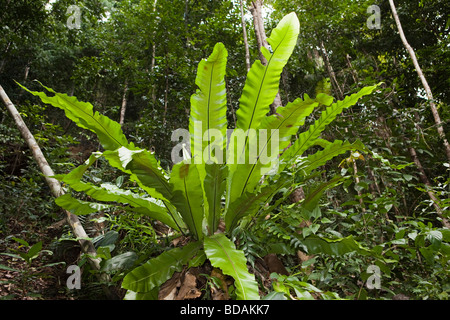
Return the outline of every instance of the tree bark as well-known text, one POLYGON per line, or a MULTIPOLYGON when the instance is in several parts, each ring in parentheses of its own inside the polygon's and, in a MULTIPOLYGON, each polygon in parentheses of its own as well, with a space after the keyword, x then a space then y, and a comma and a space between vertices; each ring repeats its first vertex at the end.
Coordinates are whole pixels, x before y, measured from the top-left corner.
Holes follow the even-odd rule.
POLYGON ((127 105, 128 87, 128 79, 126 79, 124 85, 124 89, 123 93, 122 102, 120 113, 120 118, 119 123, 122 127, 123 126, 126 110, 127 105))
POLYGON ((393 0, 389 0, 390 6, 402 41, 412 60, 417 73, 420 79, 425 90, 436 125, 439 136, 443 141, 443 142, 448 160, 450 163, 450 145, 446 137, 439 114, 436 106, 434 100, 431 89, 425 77, 419 64, 413 48, 409 44, 406 38, 394 4, 393 0))
POLYGON ((168 108, 168 100, 169 82, 169 72, 167 67, 166 66, 165 84, 164 103, 163 121, 163 125, 165 128, 166 123, 166 119, 168 108))
POLYGON ((254 25, 255 34, 259 51, 260 60, 263 65, 267 65, 267 61, 260 49, 261 47, 265 47, 269 49, 268 43, 266 37, 263 20, 262 15, 262 0, 256 0, 252 1, 250 11, 252 13, 254 25))
POLYGON ((353 79, 356 85, 358 85, 358 78, 357 71, 354 69, 350 59, 351 58, 349 54, 346 54, 346 56, 347 64, 350 69, 353 79))
MULTIPOLYGON (((152 75, 155 67, 156 61, 156 46, 155 42, 156 36, 156 31, 157 30, 153 31, 152 56, 151 63, 151 67, 150 71, 152 75)), ((152 100, 153 106, 155 105, 156 101, 156 94, 155 85, 153 82, 152 88, 152 92, 151 97, 152 95, 152 100)), ((156 10, 157 0, 154 1, 153 13, 155 13, 156 10)))
MULTIPOLYGON (((354 172, 353 171, 355 181, 355 185, 358 185, 360 181, 358 174, 357 164, 356 163, 356 159, 352 159, 352 163, 354 172)), ((363 213, 366 213, 366 208, 365 210, 364 202, 361 191, 359 189, 357 190, 356 190, 358 195, 361 208, 361 209, 363 213)))
POLYGON ((409 150, 411 156, 415 164, 419 171, 419 175, 422 182, 424 184, 428 194, 433 203, 433 205, 438 215, 442 220, 443 227, 450 228, 450 222, 443 216, 443 212, 441 207, 440 204, 440 200, 437 198, 432 189, 432 186, 419 159, 415 150, 413 147, 410 147, 409 150))
POLYGON ((324 45, 323 41, 321 41, 321 51, 324 58, 324 62, 326 66, 334 91, 340 101, 344 99, 344 94, 337 80, 336 76, 329 59, 329 56, 324 45))
MULTIPOLYGON (((58 197, 64 194, 64 193, 58 180, 52 178, 55 174, 49 165, 34 137, 27 127, 20 114, 1 86, 0 87, 0 96, 8 110, 12 116, 22 136, 31 150, 35 159, 47 182, 54 197, 58 197)), ((87 235, 77 216, 65 210, 66 215, 66 219, 73 231, 74 235, 79 241, 82 251, 87 255, 90 266, 96 270, 100 270, 100 263, 101 259, 96 257, 97 255, 95 248, 92 242, 89 240, 87 235)), ((106 274, 102 273, 98 275, 102 281, 108 281, 109 277, 106 274)))
POLYGON ((243 36, 245 49, 245 57, 247 72, 250 70, 250 56, 248 42, 246 27, 246 25, 244 15, 244 11, 243 4, 242 0, 240 0, 241 22, 242 21, 243 36))
MULTIPOLYGON (((263 65, 267 65, 267 61, 261 51, 261 47, 269 48, 265 31, 263 19, 262 14, 262 0, 256 0, 252 2, 250 10, 252 14, 254 22, 254 26, 257 43, 259 51, 260 60, 263 65)), ((282 105, 281 97, 279 91, 270 107, 272 114, 276 113, 277 108, 282 105)))

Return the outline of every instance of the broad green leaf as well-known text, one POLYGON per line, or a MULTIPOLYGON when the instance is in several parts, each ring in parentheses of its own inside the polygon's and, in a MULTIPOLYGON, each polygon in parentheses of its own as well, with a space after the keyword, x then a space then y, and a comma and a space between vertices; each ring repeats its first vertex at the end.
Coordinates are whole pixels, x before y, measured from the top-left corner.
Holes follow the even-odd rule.
MULTIPOLYGON (((227 122, 226 113, 227 109, 226 102, 226 94, 225 79, 227 56, 228 54, 223 44, 219 42, 215 46, 211 55, 199 63, 195 82, 199 89, 191 97, 191 104, 189 124, 189 128, 191 139, 191 153, 195 163, 202 163, 212 161, 217 162, 211 157, 213 144, 218 144, 216 150, 223 154, 224 144, 226 140, 226 134, 227 122), (219 134, 219 141, 215 141, 218 137, 215 137, 211 129, 215 129, 219 134), (207 155, 205 159, 203 155, 204 150, 207 155)), ((221 158, 218 163, 223 163, 221 158)))
POLYGON ((323 194, 323 192, 334 187, 347 178, 345 177, 337 176, 331 179, 331 180, 321 184, 316 188, 314 190, 307 194, 303 202, 302 203, 302 208, 303 208, 309 211, 313 211, 316 206, 318 205, 319 201, 323 194))
POLYGON ((297 41, 299 30, 299 22, 295 13, 290 13, 280 21, 267 40, 271 46, 273 53, 262 47, 262 52, 267 60, 267 65, 264 65, 257 59, 249 70, 240 101, 240 106, 236 113, 237 119, 236 128, 242 129, 246 132, 249 129, 259 127, 260 123, 269 111, 269 107, 273 102, 278 91, 280 77, 283 69, 292 53, 297 41))
POLYGON ((438 250, 440 247, 442 242, 443 236, 443 235, 440 231, 436 230, 432 230, 427 233, 426 239, 430 241, 433 248, 433 249, 438 250))
POLYGON ((105 150, 114 150, 124 146, 134 149, 134 145, 128 142, 121 128, 120 124, 98 113, 93 111, 93 107, 90 103, 78 101, 76 97, 65 94, 58 93, 51 89, 41 84, 45 89, 55 95, 50 97, 43 92, 30 91, 30 90, 19 84, 24 89, 30 93, 38 97, 45 103, 64 110, 65 113, 68 118, 76 123, 79 127, 90 130, 96 134, 101 144, 105 150))
POLYGON ((160 288, 156 287, 155 288, 148 292, 134 292, 130 290, 129 289, 125 295, 124 300, 158 300, 159 289, 160 288))
POLYGON ((209 231, 209 234, 213 234, 217 230, 219 222, 221 211, 221 200, 224 193, 226 184, 227 168, 225 165, 215 164, 206 164, 205 167, 206 172, 206 176, 204 180, 204 186, 205 198, 207 202, 208 206, 207 217, 207 223, 209 231))
POLYGON ((112 205, 97 203, 83 201, 72 197, 70 194, 65 194, 55 199, 56 204, 64 209, 69 211, 74 214, 79 215, 85 215, 97 212, 112 207, 112 205))
POLYGON ((199 240, 203 238, 202 225, 204 215, 203 202, 203 195, 202 182, 200 181, 197 166, 198 165, 181 162, 173 166, 170 178, 170 184, 172 188, 173 196, 171 199, 171 203, 176 207, 195 239, 199 240))
POLYGON ((130 175, 130 179, 137 182, 141 188, 147 192, 152 197, 163 200, 168 200, 172 196, 167 174, 161 167, 155 157, 154 154, 144 149, 129 149, 125 147, 124 147, 111 151, 105 151, 103 155, 113 167, 117 168, 130 175))
POLYGON ((283 153, 280 159, 284 163, 288 163, 297 156, 301 156, 309 147, 315 144, 315 142, 326 127, 329 124, 345 109, 355 105, 361 97, 371 94, 377 87, 376 85, 363 88, 358 93, 345 97, 343 101, 338 101, 325 109, 320 116, 308 130, 300 134, 299 137, 291 147, 283 153))
POLYGON ((129 204, 135 208, 140 208, 136 211, 160 221, 177 230, 178 226, 170 215, 168 210, 162 200, 154 199, 142 194, 138 194, 127 190, 119 189, 116 185, 108 183, 104 183, 99 186, 96 186, 90 183, 82 182, 81 179, 86 171, 98 158, 102 154, 96 153, 91 155, 89 159, 82 165, 74 169, 66 175, 60 175, 56 176, 57 179, 69 185, 74 190, 78 192, 83 192, 98 201, 112 202, 116 202, 125 204, 129 204))
MULTIPOLYGON (((277 108, 276 113, 270 116, 264 117, 258 129, 275 130, 279 131, 278 138, 279 136, 279 146, 278 151, 281 152, 290 144, 291 137, 296 134, 298 130, 304 123, 306 119, 318 105, 318 102, 309 98, 309 96, 305 94, 304 99, 298 98, 294 101, 289 103, 284 107, 281 106, 277 108)), ((270 140, 268 140, 266 144, 270 145, 270 140)), ((259 149, 259 153, 263 152, 259 149)), ((270 149, 268 146, 266 148, 270 149)))
POLYGON ((315 169, 323 165, 328 161, 339 155, 344 153, 350 150, 364 150, 365 147, 359 140, 353 143, 346 141, 336 140, 322 150, 308 156, 305 160, 301 170, 306 175, 310 173, 315 169))
POLYGON ((285 296, 284 292, 279 292, 273 291, 269 293, 261 300, 287 300, 287 298, 285 296))
POLYGON ((37 257, 42 249, 42 242, 38 242, 32 246, 28 251, 27 253, 28 261, 31 262, 31 260, 32 260, 37 257))
POLYGON ((126 252, 119 255, 112 257, 110 260, 106 260, 102 268, 101 269, 102 272, 112 272, 120 270, 126 270, 132 267, 137 259, 138 257, 136 253, 132 252, 126 252))
POLYGON ((304 239, 296 239, 306 250, 308 254, 312 254, 323 253, 328 255, 339 256, 348 253, 352 252, 356 252, 363 255, 374 255, 375 253, 368 249, 363 247, 350 236, 345 238, 335 239, 328 239, 320 237, 314 235, 310 235, 304 239))
MULTIPOLYGON (((276 114, 263 118, 257 134, 251 138, 249 136, 249 145, 258 145, 257 152, 254 158, 249 160, 243 164, 234 165, 230 178, 228 179, 232 181, 228 189, 230 200, 232 202, 237 198, 242 196, 246 191, 252 192, 264 174, 266 174, 274 165, 277 169, 278 156, 290 143, 291 138, 298 130, 300 126, 304 124, 305 119, 313 110, 319 104, 305 95, 305 101, 299 98, 293 102, 288 103, 286 107, 278 107, 276 114)), ((275 169, 275 173, 279 170, 275 169)))
POLYGON ((41 85, 55 96, 49 97, 44 92, 39 92, 31 91, 19 84, 23 88, 32 94, 41 98, 43 102, 54 106, 64 110, 67 117, 76 123, 79 127, 90 130, 96 134, 103 147, 106 151, 103 155, 109 161, 112 166, 132 175, 131 178, 139 182, 142 187, 146 187, 146 191, 152 196, 159 198, 164 197, 170 199, 171 196, 170 191, 164 170, 160 167, 156 159, 152 153, 146 150, 136 148, 133 143, 129 143, 122 131, 120 124, 98 113, 93 111, 93 106, 89 103, 78 101, 76 97, 58 93, 52 89, 41 85))
POLYGON ((224 274, 231 276, 235 280, 234 284, 236 288, 236 292, 238 300, 259 300, 258 286, 254 276, 248 272, 247 265, 247 260, 243 251, 237 250, 233 242, 224 235, 219 233, 212 236, 206 237, 204 239, 204 247, 205 253, 213 266, 221 269, 224 274))
POLYGON ((190 259, 197 253, 201 246, 200 242, 193 242, 181 248, 175 248, 164 252, 157 257, 149 260, 144 264, 134 269, 125 276, 122 283, 122 288, 128 289, 137 293, 146 293, 159 286, 169 279, 170 279, 174 272, 178 272, 182 270, 183 266, 187 264, 190 259))
POLYGON ((277 183, 270 184, 263 187, 261 189, 258 193, 253 193, 247 192, 242 196, 238 198, 227 207, 225 214, 225 223, 227 232, 233 230, 241 219, 248 215, 253 215, 257 213, 273 196, 276 192, 284 186, 288 182, 279 180, 277 183))

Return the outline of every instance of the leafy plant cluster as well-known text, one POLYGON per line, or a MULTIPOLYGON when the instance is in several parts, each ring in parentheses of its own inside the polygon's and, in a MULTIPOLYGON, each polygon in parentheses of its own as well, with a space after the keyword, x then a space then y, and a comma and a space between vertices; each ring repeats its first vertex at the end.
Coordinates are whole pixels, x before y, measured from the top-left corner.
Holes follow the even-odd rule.
MULTIPOLYGON (((209 272, 212 264, 218 271, 224 263, 214 259, 229 251, 241 264, 239 269, 228 270, 229 296, 240 299, 248 291, 266 299, 393 299, 402 294, 412 299, 448 299, 449 241, 448 230, 443 228, 427 192, 432 189, 446 218, 449 214, 449 167, 443 152, 416 74, 402 46, 391 16, 382 14, 382 30, 365 30, 366 9, 373 1, 281 0, 269 2, 274 9, 265 30, 269 30, 289 11, 296 10, 303 30, 289 60, 278 65, 277 35, 270 35, 271 49, 264 52, 270 66, 255 64, 245 78, 241 18, 235 2, 196 1, 193 6, 149 1, 107 1, 111 19, 102 19, 102 1, 82 3, 84 19, 81 30, 67 30, 65 10, 70 1, 62 0, 46 11, 42 8, 26 12, 27 23, 16 26, 23 1, 8 2, 11 9, 0 13, 9 26, 0 42, 3 54, 0 60, 0 79, 8 94, 16 89, 12 79, 23 79, 28 87, 27 72, 66 96, 50 90, 38 96, 64 111, 83 131, 60 120, 61 111, 21 101, 19 108, 57 173, 73 169, 74 156, 67 157, 67 146, 77 144, 68 132, 97 145, 94 135, 98 135, 102 152, 93 153, 88 161, 68 174, 58 176, 69 192, 57 200, 59 205, 79 214, 102 259, 102 271, 111 274, 114 285, 128 289, 127 298, 158 298, 158 288, 173 279, 176 272, 202 268, 202 299, 212 299, 213 288, 223 288, 224 277, 209 272), (290 115, 296 118, 280 127, 282 134, 281 166, 275 176, 254 174, 265 165, 245 166, 195 164, 197 133, 191 129, 191 160, 174 166, 170 163, 171 133, 175 128, 186 127, 187 118, 208 123, 211 114, 216 121, 201 129, 201 135, 209 128, 243 128, 273 128, 290 115), (269 277, 260 273, 261 257, 275 252, 290 275, 273 274, 269 277), (414 146, 433 185, 424 185, 407 149, 414 146), (121 100, 125 95, 128 99, 127 118, 122 128, 97 112, 116 120, 121 100), (266 116, 272 95, 278 91, 284 101, 292 101, 277 110, 278 115, 266 116), (369 265, 381 269, 381 289, 369 289, 369 265), (258 83, 266 72, 278 87, 258 83), (307 164, 322 154, 328 158, 316 167, 307 164), (248 290, 235 285, 242 276, 251 283, 248 290), (266 99, 254 105, 258 85, 266 99), (168 271, 146 281, 146 275, 160 269, 168 271), (305 196, 293 203, 292 194, 300 190, 305 196), (92 223, 103 230, 89 229, 92 223), (249 120, 253 111, 258 121, 249 120), (77 100, 92 101, 92 106, 77 100)), ((31 218, 33 227, 42 214, 54 216, 57 211, 40 174, 6 113, 0 115, 0 232, 8 235, 15 219, 31 218)), ((418 3, 399 0, 401 20, 438 101, 445 130, 448 126, 448 68, 446 2, 438 0, 418 3)), ((83 286, 93 299, 100 289, 84 257, 78 263, 85 269, 83 286)), ((77 243, 68 231, 55 244, 77 243)), ((256 46, 250 46, 251 58, 258 55, 256 46)), ((389 12, 388 3, 380 4, 382 12, 389 12)), ((253 30, 247 21, 248 36, 254 37, 253 30)), ((83 162, 86 158, 85 145, 81 145, 83 162)), ((23 101, 21 92, 11 100, 23 101)), ((216 150, 230 150, 221 144, 216 150)))
MULTIPOLYGON (((247 271, 247 260, 243 251, 237 250, 234 243, 226 235, 231 234, 239 225, 259 216, 262 207, 281 191, 292 186, 292 174, 307 177, 329 160, 349 150, 365 149, 359 142, 351 143, 338 140, 331 142, 320 138, 320 134, 337 115, 354 104, 362 97, 371 93, 377 86, 367 87, 341 101, 333 102, 333 98, 322 93, 313 100, 306 96, 278 109, 276 114, 267 117, 269 106, 277 93, 282 70, 294 48, 299 30, 298 18, 292 13, 283 18, 268 39, 273 51, 262 49, 268 64, 263 66, 258 59, 249 71, 240 101, 235 132, 243 129, 245 139, 242 150, 231 142, 227 149, 224 142, 226 134, 226 98, 224 78, 227 52, 223 44, 218 43, 209 58, 200 62, 196 82, 199 89, 191 98, 190 134, 192 158, 201 157, 203 161, 192 161, 187 155, 168 172, 161 168, 153 153, 139 148, 127 141, 118 123, 93 111, 92 105, 45 87, 54 96, 48 96, 42 92, 28 92, 40 97, 42 101, 64 110, 67 117, 82 128, 94 131, 103 147, 104 152, 94 152, 86 162, 65 175, 58 175, 58 179, 67 184, 76 192, 82 192, 101 202, 94 203, 76 199, 69 192, 55 200, 58 205, 77 214, 83 215, 109 209, 115 205, 110 202, 126 204, 122 209, 145 215, 161 222, 190 239, 186 245, 168 250, 131 271, 123 278, 122 287, 128 290, 125 298, 141 299, 155 297, 161 285, 184 266, 204 264, 206 258, 215 267, 234 279, 235 294, 238 299, 260 299, 258 286, 253 275, 247 271), (138 193, 120 188, 115 184, 103 183, 99 186, 82 180, 85 173, 102 156, 115 168, 127 173, 142 191, 138 193), (259 160, 261 153, 271 148, 272 136, 249 135, 250 129, 275 129, 279 135, 278 150, 270 156, 277 161, 275 169, 259 160), (319 104, 324 106, 321 116, 289 146, 291 139, 308 116, 319 104), (256 162, 250 161, 249 154, 250 146, 257 143, 257 138, 264 141, 256 162), (210 147, 211 140, 200 142, 209 129, 217 129, 221 134, 210 147), (218 154, 223 150, 236 158, 225 164, 218 160, 218 154), (220 220, 225 223, 225 233, 217 232, 220 220), (305 156, 307 149, 315 151, 305 156), (201 127, 200 133, 196 129, 199 123, 201 127), (208 154, 202 152, 197 150, 209 150, 208 154), (275 170, 273 174, 266 173, 275 170)), ((327 250, 342 250, 341 246, 352 239, 329 240, 310 236, 306 232, 301 245, 307 247, 318 246, 327 250)), ((314 207, 326 186, 321 186, 315 195, 308 196, 308 206, 314 207)), ((101 249, 100 254, 103 258, 110 259, 110 251, 101 249)), ((279 200, 266 211, 276 209, 279 200)), ((334 179, 327 186, 338 183, 334 179)))

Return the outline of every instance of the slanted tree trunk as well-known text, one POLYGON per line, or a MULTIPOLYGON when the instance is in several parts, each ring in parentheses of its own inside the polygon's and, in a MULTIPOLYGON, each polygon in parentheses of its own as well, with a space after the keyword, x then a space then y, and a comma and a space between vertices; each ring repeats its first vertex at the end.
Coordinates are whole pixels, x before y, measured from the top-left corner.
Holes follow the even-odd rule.
POLYGON ((443 141, 443 142, 448 160, 450 163, 450 145, 446 137, 438 111, 436 106, 434 100, 431 89, 425 77, 419 64, 413 48, 409 44, 406 38, 394 4, 393 0, 389 0, 390 6, 402 41, 412 60, 417 73, 419 77, 426 92, 427 98, 434 118, 439 136, 443 141))
MULTIPOLYGON (((64 194, 60 184, 56 179, 52 178, 55 174, 49 165, 34 137, 27 127, 20 114, 1 86, 0 87, 0 96, 9 112, 12 116, 22 136, 30 148, 37 163, 44 176, 45 179, 54 197, 58 197, 64 194)), ((94 245, 89 239, 77 216, 65 210, 66 215, 66 219, 73 231, 75 237, 78 238, 82 251, 87 254, 90 265, 96 270, 100 270, 100 263, 101 259, 96 257, 97 255, 94 245)), ((110 277, 101 272, 100 277, 101 281, 108 281, 110 277)))
POLYGON ((415 164, 419 171, 419 175, 422 182, 424 184, 428 194, 433 203, 433 205, 438 215, 442 220, 443 227, 450 228, 450 222, 443 215, 443 211, 440 205, 440 201, 436 196, 432 189, 432 186, 419 159, 415 150, 413 147, 410 147, 409 150, 411 156, 415 164))
MULTIPOLYGON (((265 31, 263 19, 262 14, 262 0, 256 0, 252 1, 250 10, 252 14, 254 22, 254 26, 257 43, 259 51, 260 60, 263 65, 267 65, 267 61, 261 51, 261 47, 269 48, 265 31)), ((281 97, 278 91, 274 101, 270 107, 272 114, 276 112, 276 108, 282 105, 281 97)))

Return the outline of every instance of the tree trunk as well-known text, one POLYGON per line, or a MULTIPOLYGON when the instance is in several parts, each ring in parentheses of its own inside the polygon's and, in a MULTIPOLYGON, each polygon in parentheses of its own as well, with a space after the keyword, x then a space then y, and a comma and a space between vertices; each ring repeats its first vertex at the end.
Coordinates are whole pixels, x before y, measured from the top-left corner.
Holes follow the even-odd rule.
MULTIPOLYGON (((52 178, 55 174, 49 165, 34 137, 27 127, 20 114, 1 86, 0 87, 0 96, 8 110, 12 116, 22 136, 30 148, 37 163, 44 176, 45 179, 54 197, 58 197, 64 194, 60 184, 56 179, 52 178)), ((94 245, 89 239, 77 216, 65 210, 66 215, 66 219, 73 231, 75 237, 78 238, 82 251, 87 255, 90 265, 96 270, 100 270, 100 263, 101 259, 96 257, 97 255, 94 245)), ((108 281, 110 277, 103 273, 102 273, 98 275, 102 281, 108 281)))
MULTIPOLYGON (((155 42, 156 36, 156 29, 153 33, 153 39, 152 50, 151 69, 150 71, 152 75, 155 67, 156 59, 156 46, 155 42)), ((153 108, 156 102, 156 94, 155 85, 153 82, 152 89, 152 95, 151 93, 152 98, 153 108)), ((157 0, 155 0, 154 3, 153 12, 157 11, 156 10, 157 0)))
POLYGON ((426 92, 427 98, 429 102, 430 106, 437 128, 438 133, 443 142, 448 160, 450 163, 450 144, 446 138, 445 134, 439 114, 436 106, 434 100, 431 89, 425 77, 419 64, 413 48, 409 44, 404 34, 401 23, 398 16, 395 5, 393 0, 389 0, 391 8, 401 39, 413 62, 415 68, 426 92))
POLYGON ((168 70, 166 67, 165 84, 164 102, 163 125, 164 127, 166 124, 166 119, 168 108, 168 99, 169 83, 169 79, 168 70))
POLYGON ((260 49, 261 47, 265 47, 269 49, 268 43, 266 37, 263 20, 262 13, 262 0, 255 0, 257 1, 252 1, 250 11, 252 13, 254 25, 255 34, 259 51, 260 60, 263 65, 267 65, 267 61, 260 49))
POLYGON ((120 113, 120 118, 119 123, 122 127, 123 126, 126 110, 127 104, 128 86, 128 79, 126 79, 124 85, 124 89, 123 93, 122 102, 120 113))
POLYGON ((357 86, 358 86, 358 77, 357 72, 353 67, 350 58, 351 58, 349 54, 346 55, 347 64, 350 70, 354 81, 357 86))
POLYGON ((324 45, 323 41, 321 41, 321 50, 328 73, 330 77, 331 83, 333 87, 334 91, 340 101, 344 99, 344 94, 338 82, 331 64, 329 58, 329 56, 324 45))
MULTIPOLYGON (((356 163, 356 159, 352 159, 352 163, 354 172, 353 171, 355 181, 355 185, 358 185, 360 181, 358 174, 357 164, 356 163)), ((361 191, 359 190, 360 189, 356 190, 358 195, 361 208, 363 213, 366 213, 364 202, 361 191)))
POLYGON ((247 36, 246 25, 244 17, 244 11, 243 4, 242 0, 240 0, 241 22, 242 21, 243 36, 245 49, 245 57, 247 72, 250 70, 250 65, 251 67, 250 60, 250 56, 248 44, 248 40, 247 36))
POLYGON ((419 171, 419 175, 421 179, 423 184, 424 184, 428 194, 433 203, 433 205, 438 215, 442 220, 443 227, 450 228, 450 222, 443 216, 443 212, 441 207, 440 206, 440 200, 437 198, 432 189, 432 186, 418 157, 414 148, 410 146, 409 151, 411 156, 415 164, 419 171))
MULTIPOLYGON (((252 14, 254 22, 254 26, 257 43, 259 51, 260 60, 263 65, 267 65, 267 61, 261 51, 261 47, 269 48, 265 31, 263 19, 262 14, 262 0, 256 0, 252 2, 250 10, 252 14)), ((272 114, 276 113, 276 108, 282 105, 281 97, 278 91, 274 101, 270 107, 272 114)))

